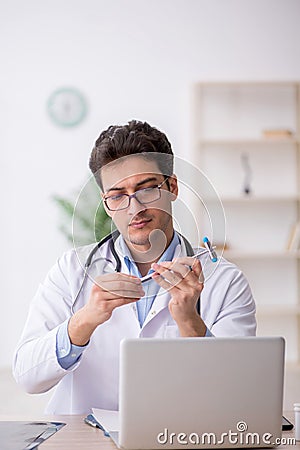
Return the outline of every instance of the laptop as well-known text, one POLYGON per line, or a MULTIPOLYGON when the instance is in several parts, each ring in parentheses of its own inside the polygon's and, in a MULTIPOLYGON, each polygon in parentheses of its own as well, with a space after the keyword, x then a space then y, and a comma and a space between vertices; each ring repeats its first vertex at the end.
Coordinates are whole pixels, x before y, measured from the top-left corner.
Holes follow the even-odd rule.
MULTIPOLYGON (((131 450, 136 449, 235 448, 276 447, 281 436, 284 365, 284 339, 280 337, 241 337, 231 338, 129 339, 122 340, 120 350, 120 374, 119 413, 114 412, 114 424, 118 424, 108 432, 119 448, 131 450)), ((100 410, 95 410, 98 421, 102 420, 100 410)))

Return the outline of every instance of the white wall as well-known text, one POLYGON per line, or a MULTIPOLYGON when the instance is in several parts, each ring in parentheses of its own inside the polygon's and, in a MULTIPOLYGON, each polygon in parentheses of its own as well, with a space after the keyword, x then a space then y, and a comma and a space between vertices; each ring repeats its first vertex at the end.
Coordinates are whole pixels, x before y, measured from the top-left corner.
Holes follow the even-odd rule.
POLYGON ((190 88, 193 81, 210 80, 300 80, 300 2, 296 0, 105 0, 52 0, 42 2, 38 0, 2 0, 0 6, 0 102, 1 220, 1 338, 0 367, 10 364, 12 354, 23 325, 30 300, 39 283, 55 260, 68 245, 57 230, 58 216, 50 197, 55 193, 64 195, 79 187, 86 177, 88 157, 94 141, 102 129, 113 123, 124 123, 133 118, 145 120, 167 132, 177 155, 188 157, 190 149, 190 88), (90 108, 89 116, 83 124, 73 129, 61 129, 52 124, 46 114, 46 101, 53 90, 64 85, 77 86, 88 97, 90 108))

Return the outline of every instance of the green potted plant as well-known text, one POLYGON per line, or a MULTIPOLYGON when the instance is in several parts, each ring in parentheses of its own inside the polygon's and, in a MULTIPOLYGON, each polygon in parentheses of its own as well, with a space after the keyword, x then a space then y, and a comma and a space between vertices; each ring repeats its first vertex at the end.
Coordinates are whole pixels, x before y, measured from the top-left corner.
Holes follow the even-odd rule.
POLYGON ((90 178, 84 186, 79 192, 75 193, 68 198, 58 195, 53 195, 53 199, 61 212, 62 218, 59 228, 69 242, 78 246, 97 242, 112 231, 112 222, 110 217, 106 214, 100 194, 99 188, 94 179, 90 178))

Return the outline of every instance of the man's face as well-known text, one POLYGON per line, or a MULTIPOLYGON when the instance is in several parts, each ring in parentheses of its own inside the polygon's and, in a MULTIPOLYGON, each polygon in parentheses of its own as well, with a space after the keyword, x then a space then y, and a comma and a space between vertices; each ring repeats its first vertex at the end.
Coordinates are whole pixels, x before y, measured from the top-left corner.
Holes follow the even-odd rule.
MULTIPOLYGON (((141 203, 135 198, 130 198, 130 204, 127 208, 117 211, 111 211, 106 208, 107 213, 111 216, 115 224, 129 246, 133 245, 138 247, 140 251, 148 251, 151 245, 149 238, 150 233, 155 230, 159 230, 165 234, 165 242, 169 244, 173 234, 173 227, 171 202, 175 200, 178 193, 178 189, 176 177, 169 177, 169 189, 163 174, 159 170, 156 162, 148 160, 140 156, 126 157, 104 166, 101 172, 101 176, 103 185, 103 199, 110 197, 118 201, 119 195, 126 194, 131 195, 142 189, 155 187, 163 183, 160 190, 160 198, 150 203, 145 204, 141 203)), ((126 196, 122 202, 128 201, 126 196)))

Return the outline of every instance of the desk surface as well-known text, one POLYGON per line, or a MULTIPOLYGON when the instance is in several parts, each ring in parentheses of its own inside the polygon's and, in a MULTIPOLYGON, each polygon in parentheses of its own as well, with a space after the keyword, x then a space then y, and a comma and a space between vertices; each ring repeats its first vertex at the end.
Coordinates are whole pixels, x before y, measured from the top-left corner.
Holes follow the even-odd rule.
MULTIPOLYGON (((41 450, 83 450, 81 449, 96 450, 102 449, 105 450, 116 450, 116 446, 111 439, 104 436, 102 431, 94 428, 84 423, 83 418, 86 416, 80 416, 76 415, 74 416, 36 417, 30 417, 0 416, 0 420, 52 420, 66 423, 67 425, 46 441, 38 448, 41 450)), ((300 450, 300 440, 294 445, 281 445, 277 448, 279 449, 300 450)), ((293 412, 285 412, 284 415, 294 423, 294 417, 293 412)), ((294 431, 288 432, 284 431, 282 435, 285 438, 294 437, 294 431)))
POLYGON ((83 420, 85 416, 58 416, 51 420, 60 421, 67 424, 58 432, 42 444, 39 448, 41 450, 81 450, 85 449, 92 450, 100 449, 107 450, 116 450, 116 446, 110 438, 104 436, 102 431, 85 424, 83 420))

